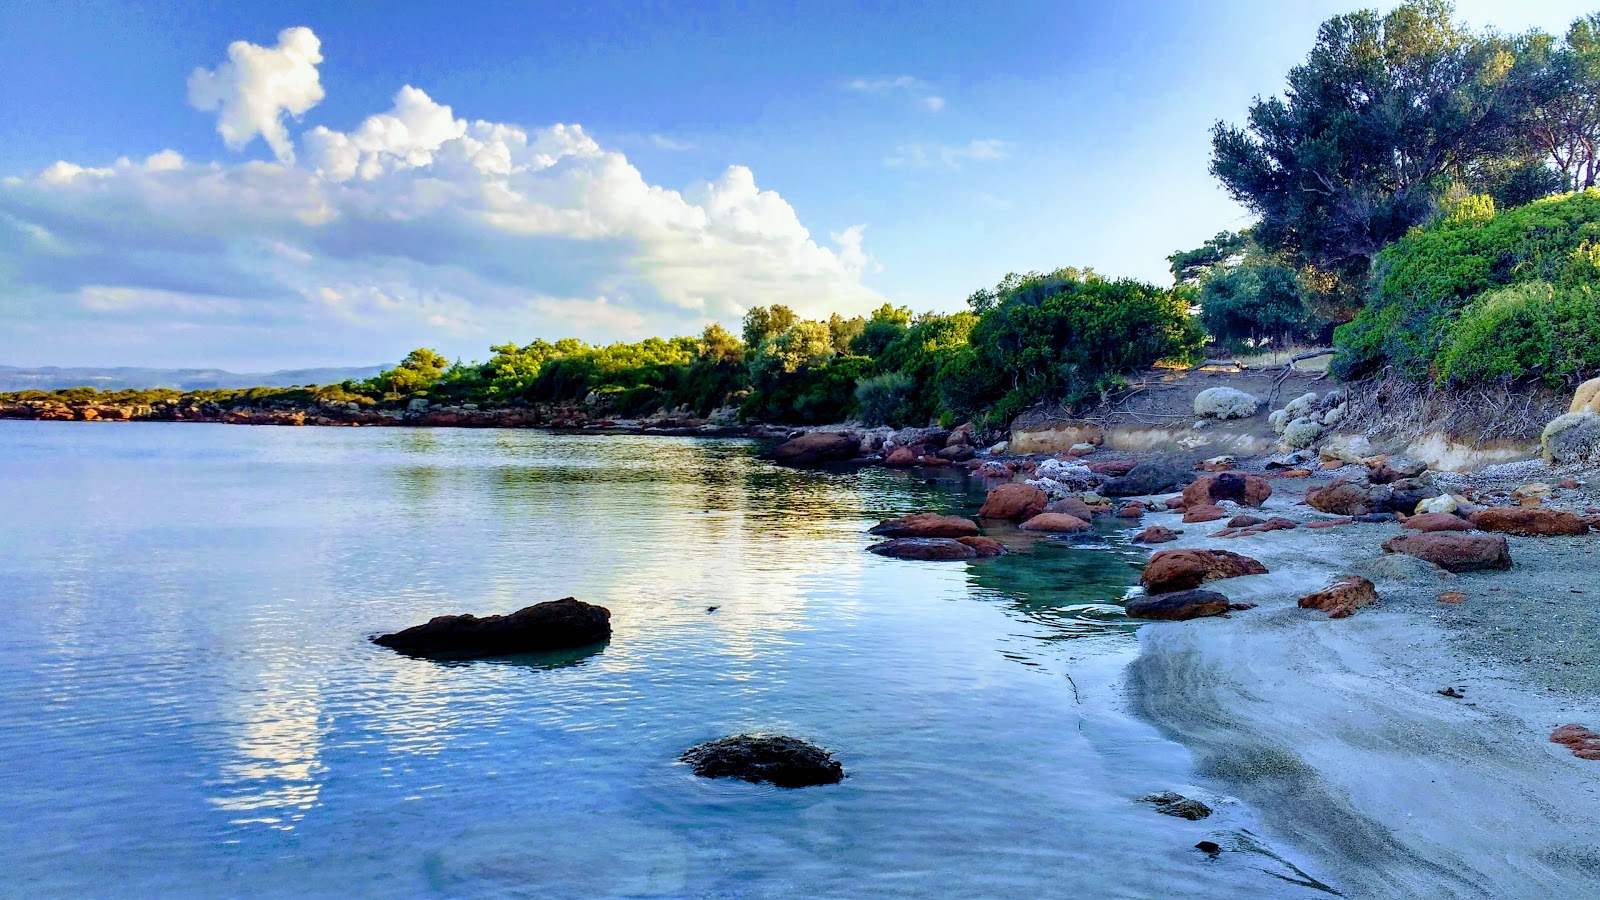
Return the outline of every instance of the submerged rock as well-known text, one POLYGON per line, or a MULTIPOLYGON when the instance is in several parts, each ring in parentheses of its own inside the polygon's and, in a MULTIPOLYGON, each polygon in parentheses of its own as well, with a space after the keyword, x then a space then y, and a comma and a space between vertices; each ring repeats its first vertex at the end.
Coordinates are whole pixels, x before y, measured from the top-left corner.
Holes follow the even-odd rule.
POLYGON ((1002 555, 1006 552, 1004 545, 996 539, 980 536, 967 536, 955 538, 957 541, 973 549, 980 558, 992 557, 1002 555))
POLYGON ((689 764, 697 776, 709 778, 736 778, 754 783, 770 783, 780 787, 795 788, 839 783, 843 777, 843 768, 828 751, 811 743, 793 737, 747 734, 727 737, 692 747, 679 758, 689 764))
POLYGON ((819 431, 806 434, 786 442, 773 449, 766 457, 777 463, 792 466, 812 466, 834 461, 843 461, 857 458, 861 452, 861 437, 853 432, 823 432, 819 431))
POLYGON ((1008 483, 990 489, 985 501, 978 514, 980 518, 1024 520, 1043 512, 1049 501, 1044 491, 1032 485, 1020 483, 1008 483))
POLYGON ((1155 804, 1157 812, 1194 821, 1208 817, 1213 812, 1205 803, 1169 791, 1147 796, 1144 801, 1155 804))
POLYGON ((897 538, 869 547, 869 551, 875 554, 892 558, 916 560, 955 560, 976 558, 979 554, 976 549, 960 540, 949 538, 897 538))
POLYGON ((1511 568, 1512 564, 1507 541, 1503 536, 1470 534, 1453 532, 1425 532, 1399 535, 1384 543, 1383 550, 1393 553, 1401 553, 1433 563, 1451 572, 1461 572, 1511 568))
POLYGON ((1090 531, 1092 526, 1086 521, 1075 516, 1064 513, 1044 512, 1030 518, 1019 527, 1023 530, 1056 533, 1080 533, 1090 531))
POLYGON ((979 535, 979 529, 976 523, 963 517, 933 513, 918 513, 894 519, 884 520, 869 530, 871 534, 894 538, 917 537, 943 537, 954 538, 979 535))
POLYGON ((1214 591, 1199 589, 1191 589, 1137 597, 1126 601, 1125 612, 1129 617, 1162 620, 1187 620, 1195 618, 1223 615, 1230 610, 1230 602, 1226 596, 1214 591))
POLYGON ((1583 535, 1589 533, 1589 525, 1583 518, 1572 512, 1535 506, 1522 507, 1492 507, 1479 510, 1472 515, 1472 524, 1481 530, 1527 536, 1570 536, 1583 535))
POLYGON ((1377 601, 1378 597, 1373 583, 1367 579, 1353 575, 1345 575, 1326 588, 1302 598, 1298 602, 1299 608, 1316 609, 1326 612, 1330 619, 1348 617, 1358 609, 1377 601))
POLYGON ((611 636, 609 609, 570 598, 533 605, 509 614, 478 617, 470 614, 435 617, 427 623, 373 638, 375 644, 415 655, 467 658, 504 655, 579 647, 604 641, 611 636))
POLYGON ((1228 551, 1204 549, 1161 550, 1152 557, 1141 576, 1141 584, 1154 594, 1193 589, 1206 582, 1247 575, 1266 574, 1268 569, 1255 559, 1228 551))

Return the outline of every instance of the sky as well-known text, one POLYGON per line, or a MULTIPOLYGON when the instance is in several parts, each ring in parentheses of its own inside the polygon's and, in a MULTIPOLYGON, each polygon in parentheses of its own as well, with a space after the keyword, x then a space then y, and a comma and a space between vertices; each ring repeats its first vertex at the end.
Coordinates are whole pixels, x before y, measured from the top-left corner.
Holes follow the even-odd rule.
MULTIPOLYGON (((1355 6, 1325 2, 726 3, 191 3, 14 0, 0 6, 0 120, 0 365, 217 367, 241 371, 393 362, 418 345, 464 360, 487 358, 493 344, 574 336, 595 343, 697 333, 711 320, 733 326, 748 307, 782 302, 809 316, 864 313, 883 303, 947 312, 1008 273, 1068 266, 1170 284, 1165 256, 1249 221, 1207 173, 1211 124, 1242 119, 1253 97, 1280 93, 1288 68, 1304 59, 1321 20, 1355 6)), ((1600 3, 1460 1, 1459 16, 1474 26, 1558 31, 1600 3)))

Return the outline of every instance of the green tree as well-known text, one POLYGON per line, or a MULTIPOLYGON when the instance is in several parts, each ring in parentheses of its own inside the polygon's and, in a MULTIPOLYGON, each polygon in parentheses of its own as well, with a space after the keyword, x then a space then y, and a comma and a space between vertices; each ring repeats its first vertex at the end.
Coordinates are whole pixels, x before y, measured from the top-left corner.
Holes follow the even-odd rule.
POLYGON ((426 348, 419 348, 408 354, 396 368, 384 371, 375 380, 375 386, 383 392, 404 395, 415 393, 425 390, 439 380, 449 362, 438 353, 426 348))
POLYGON ((1219 233, 1194 250, 1177 252, 1167 257, 1175 282, 1181 284, 1197 284, 1207 273, 1220 266, 1224 266, 1242 256, 1246 250, 1249 242, 1247 234, 1225 231, 1219 233))
POLYGON ((798 315, 789 307, 775 304, 769 307, 754 307, 744 315, 742 336, 744 343, 749 350, 754 351, 764 342, 785 332, 799 321, 798 315))
POLYGON ((1255 347, 1270 343, 1282 345, 1307 323, 1308 313, 1295 272, 1287 267, 1264 261, 1244 263, 1206 278, 1200 288, 1200 321, 1205 330, 1221 344, 1232 348, 1255 347))
POLYGON ((852 339, 848 350, 855 355, 876 358, 892 343, 906 332, 912 319, 910 310, 885 303, 870 316, 859 334, 852 339))

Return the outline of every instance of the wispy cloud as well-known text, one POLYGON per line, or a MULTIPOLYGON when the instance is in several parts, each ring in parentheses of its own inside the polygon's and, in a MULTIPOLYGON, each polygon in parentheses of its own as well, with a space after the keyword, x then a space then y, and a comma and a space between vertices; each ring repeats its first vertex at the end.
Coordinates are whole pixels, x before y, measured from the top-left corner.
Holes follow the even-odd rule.
POLYGON ((937 112, 943 109, 946 102, 944 98, 934 93, 933 86, 927 82, 909 75, 869 78, 855 78, 843 82, 842 87, 849 91, 885 97, 898 97, 908 99, 915 107, 931 112, 937 112))
POLYGON ((648 137, 651 145, 658 149, 670 151, 687 151, 695 148, 695 144, 691 142, 673 138, 669 136, 658 134, 653 134, 648 137))
POLYGON ((996 162, 1009 158, 1013 145, 1009 142, 996 139, 975 139, 964 145, 954 145, 922 142, 902 145, 896 149, 895 153, 884 160, 885 166, 901 168, 959 168, 968 163, 996 162))

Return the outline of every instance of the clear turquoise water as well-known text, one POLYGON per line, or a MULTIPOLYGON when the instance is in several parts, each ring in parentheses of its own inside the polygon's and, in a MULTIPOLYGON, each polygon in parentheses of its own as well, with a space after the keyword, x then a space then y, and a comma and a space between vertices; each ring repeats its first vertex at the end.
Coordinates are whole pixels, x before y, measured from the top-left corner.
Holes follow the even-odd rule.
POLYGON ((1116 606, 1141 557, 1114 529, 1085 544, 1003 533, 1020 553, 990 562, 908 563, 868 555, 865 529, 882 517, 929 509, 975 510, 982 488, 874 469, 852 474, 776 470, 747 441, 553 435, 521 431, 249 428, 181 425, 0 422, 0 761, 0 858, 9 894, 64 896, 814 897, 1281 896, 1293 888, 1270 859, 1207 861, 1193 841, 1251 824, 1242 810, 1196 824, 1157 815, 1136 798, 1192 780, 1187 754, 1122 712, 1118 679, 1135 646, 1116 606), (366 638, 447 612, 496 613, 569 594, 611 608, 616 637, 598 652, 448 665, 393 655, 366 638), (798 734, 835 749, 849 775, 842 785, 797 791, 693 778, 675 758, 689 745, 752 728, 798 734))

